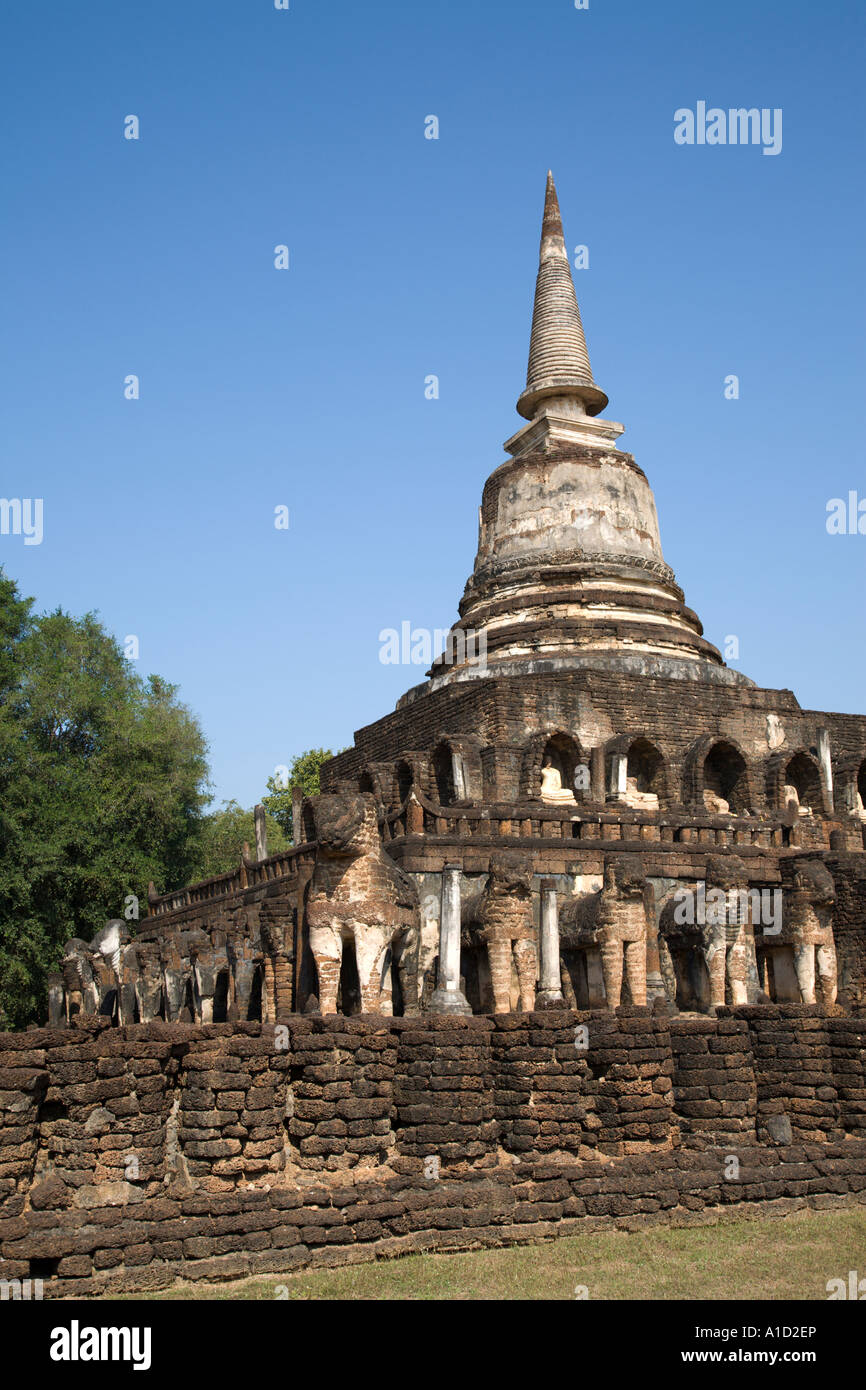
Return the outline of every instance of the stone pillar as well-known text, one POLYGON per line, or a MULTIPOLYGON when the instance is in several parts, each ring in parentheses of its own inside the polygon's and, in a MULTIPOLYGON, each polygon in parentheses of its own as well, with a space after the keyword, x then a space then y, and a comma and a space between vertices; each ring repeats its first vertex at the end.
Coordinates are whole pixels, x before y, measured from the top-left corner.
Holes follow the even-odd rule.
POLYGON ((617 799, 624 795, 627 789, 627 754, 616 753, 612 755, 608 791, 609 798, 617 799))
POLYGON ((424 812, 413 788, 409 795, 407 807, 406 824, 407 835, 422 835, 424 831, 424 812))
POLYGON ((62 973, 52 972, 47 976, 48 998, 49 1011, 48 1026, 53 1027, 66 1027, 65 998, 62 973))
POLYGON ((256 858, 258 863, 267 858, 267 831, 264 805, 258 804, 254 808, 255 838, 256 848, 256 858))
POLYGON ((448 1014, 471 1015, 472 1011, 460 988, 460 947, 461 925, 460 864, 447 864, 443 867, 442 880, 439 935, 439 962, 437 987, 430 999, 430 1012, 448 1014))
POLYGON ((577 802, 586 802, 593 800, 592 781, 593 777, 592 768, 587 755, 582 755, 575 765, 574 776, 571 789, 577 802))
POLYGON ((301 787, 294 787, 292 791, 292 810, 293 846, 296 847, 303 843, 304 837, 302 810, 304 795, 301 787))
POLYGON ((263 1024, 276 1022, 276 999, 277 995, 274 962, 272 957, 266 955, 263 965, 262 1001, 261 1018, 263 1024))
POLYGON ((647 916, 646 973, 647 1003, 651 1005, 656 998, 667 999, 667 994, 661 969, 658 927, 660 914, 658 900, 665 885, 652 885, 651 906, 647 916))
POLYGON ((600 747, 592 748, 591 757, 591 797, 594 802, 603 804, 605 800, 605 770, 604 749, 600 747))
POLYGON ((547 878, 541 880, 541 902, 539 939, 540 955, 540 978, 536 1001, 536 1008, 564 1007, 564 1000, 561 986, 558 911, 555 879, 547 878))
POLYGON ((746 914, 746 921, 743 928, 744 938, 746 973, 746 1003, 757 1003, 758 992, 763 989, 759 976, 756 946, 752 891, 747 890, 749 898, 749 905, 746 914))
POLYGON ((466 782, 462 753, 458 750, 452 748, 451 752, 452 766, 452 778, 455 800, 459 802, 467 799, 466 782))
POLYGON ((822 786, 825 814, 833 814, 834 808, 834 795, 829 730, 825 727, 818 729, 817 740, 817 749, 821 772, 822 786))

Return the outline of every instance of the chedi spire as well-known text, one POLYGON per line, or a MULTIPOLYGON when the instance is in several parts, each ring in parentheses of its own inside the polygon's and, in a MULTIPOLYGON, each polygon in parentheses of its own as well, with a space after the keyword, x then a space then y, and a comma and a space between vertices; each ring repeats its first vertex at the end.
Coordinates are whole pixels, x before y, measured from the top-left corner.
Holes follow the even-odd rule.
POLYGON ((447 652, 435 661, 429 674, 434 687, 476 677, 593 669, 738 683, 746 678, 725 668, 719 651, 704 638, 700 620, 688 606, 663 555, 654 498, 648 479, 631 455, 616 446, 625 426, 600 415, 608 400, 593 379, 569 264, 553 177, 548 175, 526 389, 520 397, 521 428, 503 445, 510 456, 496 467, 485 484, 479 518, 478 549, 447 652), (484 635, 483 661, 476 660, 484 635))
POLYGON ((597 415, 608 403, 608 397, 596 385, 593 377, 563 233, 560 211, 553 175, 548 171, 526 386, 517 403, 517 411, 527 419, 533 419, 544 404, 556 400, 558 413, 597 415))

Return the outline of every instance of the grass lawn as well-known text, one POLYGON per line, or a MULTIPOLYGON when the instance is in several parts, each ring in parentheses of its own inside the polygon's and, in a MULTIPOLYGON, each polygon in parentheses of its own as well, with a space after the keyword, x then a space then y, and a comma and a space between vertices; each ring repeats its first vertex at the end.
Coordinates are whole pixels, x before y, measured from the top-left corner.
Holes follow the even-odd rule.
POLYGON ((172 1290, 138 1297, 182 1299, 264 1300, 279 1297, 300 1300, 574 1300, 577 1286, 585 1286, 589 1299, 612 1300, 631 1298, 650 1300, 767 1299, 827 1300, 827 1281, 856 1269, 866 1276, 866 1207, 825 1211, 808 1210, 785 1217, 738 1218, 715 1225, 680 1228, 659 1227, 633 1233, 619 1231, 589 1232, 535 1245, 466 1253, 421 1255, 330 1270, 252 1278, 225 1284, 184 1284, 172 1290))

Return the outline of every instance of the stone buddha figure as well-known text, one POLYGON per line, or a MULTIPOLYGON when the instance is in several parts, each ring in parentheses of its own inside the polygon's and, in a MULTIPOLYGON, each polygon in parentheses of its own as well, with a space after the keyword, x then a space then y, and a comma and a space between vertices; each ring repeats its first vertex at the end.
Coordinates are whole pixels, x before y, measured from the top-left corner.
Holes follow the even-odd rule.
POLYGON ((813 811, 811 807, 800 803, 799 795, 796 787, 786 783, 783 789, 783 799, 786 809, 793 803, 800 817, 813 817, 813 811))
POLYGON ((559 804, 563 803, 576 804, 576 800, 572 791, 562 787, 562 775, 549 754, 544 759, 541 774, 541 798, 544 802, 559 804))
POLYGON ((639 790, 637 776, 626 776, 626 790, 621 799, 625 804, 634 809, 655 810, 659 808, 659 799, 657 794, 653 792, 647 792, 639 790))
POLYGON ((720 795, 705 787, 703 791, 703 801, 705 809, 711 814, 719 814, 724 815, 730 813, 730 805, 728 801, 720 795))

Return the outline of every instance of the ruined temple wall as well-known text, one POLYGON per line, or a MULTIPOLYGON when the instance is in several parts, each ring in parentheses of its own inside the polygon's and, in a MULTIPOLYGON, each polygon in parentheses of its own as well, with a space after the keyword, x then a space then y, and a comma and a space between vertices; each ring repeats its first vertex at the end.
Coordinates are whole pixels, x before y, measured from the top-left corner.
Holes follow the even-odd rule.
POLYGON ((179 1277, 208 1278, 479 1242, 493 1244, 562 1233, 573 1219, 701 1211, 721 1203, 866 1192, 866 1019, 827 1018, 813 1007, 727 1008, 718 1019, 663 1018, 645 1009, 541 1013, 470 1019, 294 1018, 285 1025, 152 1026, 39 1030, 0 1037, 0 1252, 2 1277, 44 1276, 48 1294, 160 1285, 179 1277), (724 1162, 733 1152, 743 1169, 736 1185, 725 1179, 724 1162))
POLYGON ((834 757, 853 757, 864 758, 864 727, 866 716, 854 714, 805 710, 801 714, 809 726, 824 726, 829 730, 832 748, 834 757))
POLYGON ((866 1096, 866 1019, 825 1016, 815 1005, 725 1007, 718 1018, 659 1016, 644 1008, 546 1012, 467 1018, 290 1017, 284 1024, 101 1026, 0 1035, 1 1181, 39 1182, 41 1173, 63 1171, 72 1189, 123 1180, 130 1154, 138 1156, 139 1184, 159 1183, 181 1172, 224 1189, 286 1171, 332 1171, 402 1160, 408 1171, 433 1152, 446 1164, 474 1162, 495 1151, 623 1154, 630 1146, 668 1144, 674 1129, 684 1136, 760 1135, 769 1115, 788 1114, 797 1140, 820 1140, 863 1131, 866 1096))
POLYGON ((866 854, 860 853, 830 854, 826 860, 827 866, 834 879, 836 894, 833 925, 837 956, 839 990, 859 1012, 866 1006, 866 908, 866 854))
POLYGON ((4 1046, 0 1050, 0 1201, 31 1181, 35 1168, 40 1135, 39 1125, 49 1078, 43 1049, 25 1046, 20 1049, 10 1049, 4 1046))
POLYGON ((862 1019, 828 1016, 814 1006, 793 1004, 774 1006, 741 1006, 721 1010, 717 1019, 673 1019, 670 1026, 674 1059, 674 1110, 683 1133, 721 1143, 726 1136, 746 1142, 828 1142, 849 1135, 866 1139, 866 1042, 862 1019))
POLYGON ((757 1081, 749 1024, 740 1017, 697 1018, 673 1019, 670 1025, 671 1048, 673 1060, 673 1106, 683 1141, 693 1143, 756 1143, 757 1081))
POLYGON ((23 1196, 0 1212, 3 1279, 44 1278, 44 1297, 80 1297, 166 1288, 177 1281, 198 1282, 273 1275, 275 1285, 293 1271, 353 1264, 423 1252, 494 1248, 619 1227, 632 1230, 646 1224, 691 1225, 720 1222, 752 1207, 777 1217, 806 1207, 828 1209, 866 1203, 866 1142, 850 1141, 844 1144, 755 1147, 742 1154, 736 1180, 730 1180, 730 1147, 629 1155, 614 1163, 529 1159, 423 1179, 369 1174, 356 1183, 249 1190, 227 1193, 172 1191, 125 1208, 109 1205, 78 1213, 25 1209, 23 1196))
POLYGON ((137 1159, 137 1182, 146 1184, 163 1180, 169 1143, 168 1124, 178 1080, 178 1060, 173 1052, 170 1029, 146 1025, 130 1029, 73 1030, 37 1029, 20 1034, 0 1035, 0 1193, 7 1196, 14 1186, 39 1184, 45 1176, 62 1172, 71 1193, 100 1184, 124 1183, 130 1155, 137 1159), (20 1109, 13 1099, 19 1093, 28 1100, 27 1110, 20 1109))
MULTIPOLYGON (((444 734, 478 736, 496 754, 485 757, 485 799, 513 800, 518 795, 522 763, 521 753, 532 733, 562 731, 582 736, 589 747, 600 746, 628 730, 656 740, 669 763, 670 787, 675 798, 682 794, 687 751, 704 735, 733 740, 758 768, 773 756, 767 740, 767 715, 778 715, 785 731, 785 750, 815 747, 818 727, 830 728, 833 756, 866 756, 866 717, 803 711, 791 692, 598 671, 583 671, 479 679, 430 692, 355 733, 355 746, 331 760, 322 770, 322 786, 332 790, 341 778, 357 778, 368 763, 394 761, 407 750, 430 751, 444 734)), ((755 789, 763 797, 765 787, 755 789)))
POLYGON ((261 926, 263 919, 267 928, 279 928, 285 933, 286 949, 292 950, 292 929, 298 894, 297 879, 286 877, 249 888, 238 889, 221 897, 208 898, 142 919, 137 935, 146 939, 159 936, 170 922, 173 932, 194 932, 200 929, 208 934, 243 930, 258 942, 261 938, 261 926))
POLYGON ((594 1150, 618 1155, 636 1147, 670 1145, 673 1116, 673 1065, 667 1021, 650 1016, 647 1010, 623 1009, 615 1016, 607 1010, 539 1014, 531 1024, 519 1014, 494 1018, 497 1028, 492 1037, 496 1080, 496 1114, 502 1147, 515 1154, 542 1154, 554 1152, 591 1156, 594 1150))
POLYGON ((756 1121, 759 1138, 825 1141, 843 1136, 842 1118, 834 1069, 829 1021, 813 1008, 791 1005, 771 1009, 755 1006, 738 1011, 747 1014, 757 1093, 756 1121))
MULTIPOLYGON (((259 965, 263 968, 262 990, 267 1002, 267 1017, 288 1012, 295 1004, 294 984, 298 905, 308 874, 278 877, 267 882, 186 903, 152 914, 138 923, 130 949, 134 960, 137 955, 136 944, 158 943, 158 958, 149 961, 152 978, 143 970, 144 984, 157 985, 164 976, 173 979, 175 1003, 183 1000, 186 984, 192 981, 194 960, 213 988, 217 975, 224 970, 237 978, 237 956, 240 951, 246 959, 245 990, 250 991, 249 970, 259 965)), ((234 1000, 241 1020, 260 1016, 262 1001, 241 998, 234 1000)), ((208 995, 208 1007, 212 1007, 212 995, 208 995)), ((176 1011, 169 1016, 176 1020, 176 1011)))

